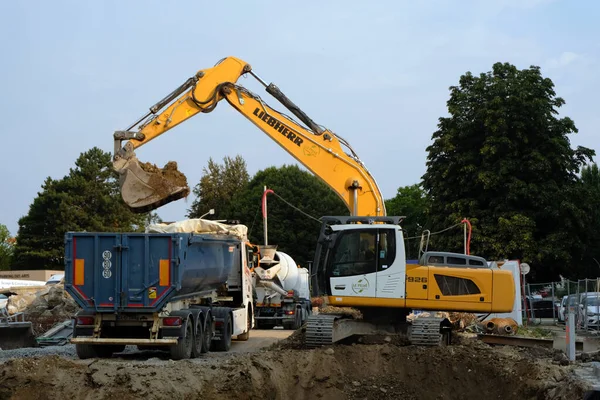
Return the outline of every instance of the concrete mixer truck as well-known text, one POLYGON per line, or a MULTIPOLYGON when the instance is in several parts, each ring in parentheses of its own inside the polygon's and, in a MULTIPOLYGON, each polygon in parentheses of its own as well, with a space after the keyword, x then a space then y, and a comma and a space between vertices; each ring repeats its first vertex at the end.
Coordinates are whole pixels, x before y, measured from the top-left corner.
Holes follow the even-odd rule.
POLYGON ((253 284, 255 292, 255 300, 254 317, 257 328, 262 329, 269 329, 275 326, 282 326, 286 329, 298 329, 305 321, 311 313, 310 289, 309 284, 309 271, 305 268, 300 268, 288 254, 276 250, 277 246, 273 245, 258 246, 260 257, 259 261, 253 272, 253 284))

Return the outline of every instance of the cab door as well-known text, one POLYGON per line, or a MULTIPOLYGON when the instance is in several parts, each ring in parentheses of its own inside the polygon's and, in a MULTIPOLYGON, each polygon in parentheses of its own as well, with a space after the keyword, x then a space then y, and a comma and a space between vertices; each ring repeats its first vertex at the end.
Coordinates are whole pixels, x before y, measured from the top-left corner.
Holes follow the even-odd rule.
POLYGON ((371 297, 376 297, 376 255, 374 250, 377 238, 377 229, 352 229, 340 233, 328 259, 328 276, 330 276, 330 287, 332 296, 371 297))
POLYGON ((377 285, 376 294, 377 298, 384 298, 403 299, 405 296, 405 287, 406 265, 405 256, 403 251, 399 251, 396 249, 403 249, 403 243, 401 234, 395 229, 378 229, 377 240, 377 249, 376 253, 377 261, 377 285))

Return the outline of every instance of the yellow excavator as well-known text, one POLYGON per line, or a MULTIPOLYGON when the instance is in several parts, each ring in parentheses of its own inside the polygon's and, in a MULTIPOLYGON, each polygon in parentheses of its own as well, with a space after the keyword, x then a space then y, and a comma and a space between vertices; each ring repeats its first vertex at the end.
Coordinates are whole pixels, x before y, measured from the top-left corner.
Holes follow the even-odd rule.
POLYGON ((412 344, 437 345, 449 342, 450 324, 448 319, 434 313, 407 321, 410 310, 437 311, 461 311, 485 314, 512 311, 515 298, 515 286, 512 273, 490 266, 486 260, 477 256, 444 252, 424 252, 417 264, 407 264, 401 223, 404 217, 386 215, 384 200, 375 180, 347 141, 330 130, 316 123, 272 83, 268 84, 254 73, 250 64, 234 57, 226 57, 211 68, 201 70, 152 107, 149 112, 125 130, 114 132, 115 149, 112 167, 119 172, 122 198, 133 211, 146 212, 186 196, 191 192, 184 177, 171 162, 162 170, 138 160, 134 150, 199 113, 211 113, 221 100, 225 100, 325 183, 345 202, 351 216, 323 216, 313 267, 313 294, 322 297, 329 305, 359 309, 363 318, 349 318, 344 314, 317 314, 308 318, 306 332, 306 345, 312 347, 335 343, 350 336, 380 333, 405 333, 412 344), (243 75, 254 76, 267 91, 301 122, 270 107, 258 96, 235 82, 243 75))

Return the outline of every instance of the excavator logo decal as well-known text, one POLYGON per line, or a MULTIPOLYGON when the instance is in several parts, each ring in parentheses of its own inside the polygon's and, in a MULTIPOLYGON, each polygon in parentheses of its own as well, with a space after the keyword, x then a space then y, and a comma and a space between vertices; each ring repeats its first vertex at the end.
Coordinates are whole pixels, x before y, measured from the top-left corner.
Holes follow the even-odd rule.
POLYGON ((303 142, 303 139, 299 137, 293 132, 284 124, 275 118, 262 111, 258 107, 254 110, 253 114, 266 123, 271 127, 279 132, 286 137, 293 143, 300 147, 303 142))
POLYGON ((363 279, 360 279, 356 282, 352 284, 352 289, 354 293, 359 294, 360 294, 369 288, 369 283, 367 279, 365 278, 361 278, 363 279))

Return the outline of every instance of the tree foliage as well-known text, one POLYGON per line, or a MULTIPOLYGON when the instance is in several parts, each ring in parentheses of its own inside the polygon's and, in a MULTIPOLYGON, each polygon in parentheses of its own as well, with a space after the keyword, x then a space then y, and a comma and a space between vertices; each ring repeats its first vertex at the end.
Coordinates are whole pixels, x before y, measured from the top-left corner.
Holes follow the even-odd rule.
POLYGON ((234 158, 227 156, 223 159, 223 164, 217 164, 211 157, 208 162, 208 167, 203 168, 203 175, 199 183, 193 188, 193 192, 196 197, 187 215, 190 218, 198 218, 212 209, 216 210, 213 218, 218 219, 231 213, 231 203, 234 196, 239 192, 244 189, 249 180, 249 175, 246 168, 245 160, 239 155, 234 158))
POLYGON ((0 223, 0 270, 5 270, 9 269, 11 263, 13 251, 13 245, 11 242, 10 232, 6 226, 0 223))
POLYGON ((398 188, 396 196, 385 201, 386 205, 386 210, 388 215, 405 216, 402 226, 404 232, 405 238, 411 238, 406 241, 406 255, 407 259, 418 259, 419 251, 420 239, 415 237, 420 236, 423 230, 429 226, 427 213, 428 205, 428 198, 422 187, 418 184, 398 188))
MULTIPOLYGON (((433 143, 428 147, 427 170, 423 177, 423 185, 431 200, 432 226, 442 228, 458 222, 464 217, 469 217, 474 226, 474 235, 471 247, 472 251, 490 258, 516 258, 532 263, 534 275, 541 279, 556 278, 560 272, 569 277, 567 266, 572 266, 578 261, 574 255, 583 253, 585 211, 577 202, 581 193, 578 176, 581 166, 594 155, 594 151, 583 147, 571 149, 568 135, 578 131, 574 123, 569 117, 558 118, 558 109, 566 102, 555 94, 553 81, 542 76, 539 68, 534 66, 521 70, 507 63, 495 63, 492 71, 475 76, 469 72, 460 77, 459 84, 450 88, 450 97, 447 103, 449 117, 440 118, 437 131, 433 135, 433 143)), ((461 250, 462 235, 439 235, 435 242, 437 247, 447 250, 461 250)))
POLYGON ((318 178, 294 165, 278 167, 271 167, 257 172, 248 184, 246 189, 237 195, 232 204, 232 210, 228 217, 238 219, 249 227, 249 239, 256 244, 264 244, 263 223, 261 208, 261 201, 265 185, 274 191, 276 195, 268 194, 267 201, 268 219, 267 223, 269 244, 277 244, 279 250, 289 254, 299 265, 306 266, 306 261, 312 261, 321 223, 310 217, 319 218, 325 215, 349 215, 348 210, 341 199, 324 183, 318 178))
POLYGON ((600 269, 600 172, 596 163, 582 167, 581 176, 582 187, 581 190, 582 194, 580 198, 585 208, 585 214, 587 218, 586 223, 588 230, 587 244, 581 262, 582 266, 587 269, 583 272, 585 277, 594 277, 599 275, 600 269))
POLYGON ((42 186, 42 190, 33 201, 29 208, 29 212, 19 220, 19 228, 14 255, 14 266, 19 269, 63 268, 64 234, 69 231, 110 232, 143 231, 147 222, 155 218, 152 213, 137 214, 130 211, 121 198, 117 173, 111 169, 111 155, 96 147, 80 155, 68 175, 58 180, 48 177, 42 186))

